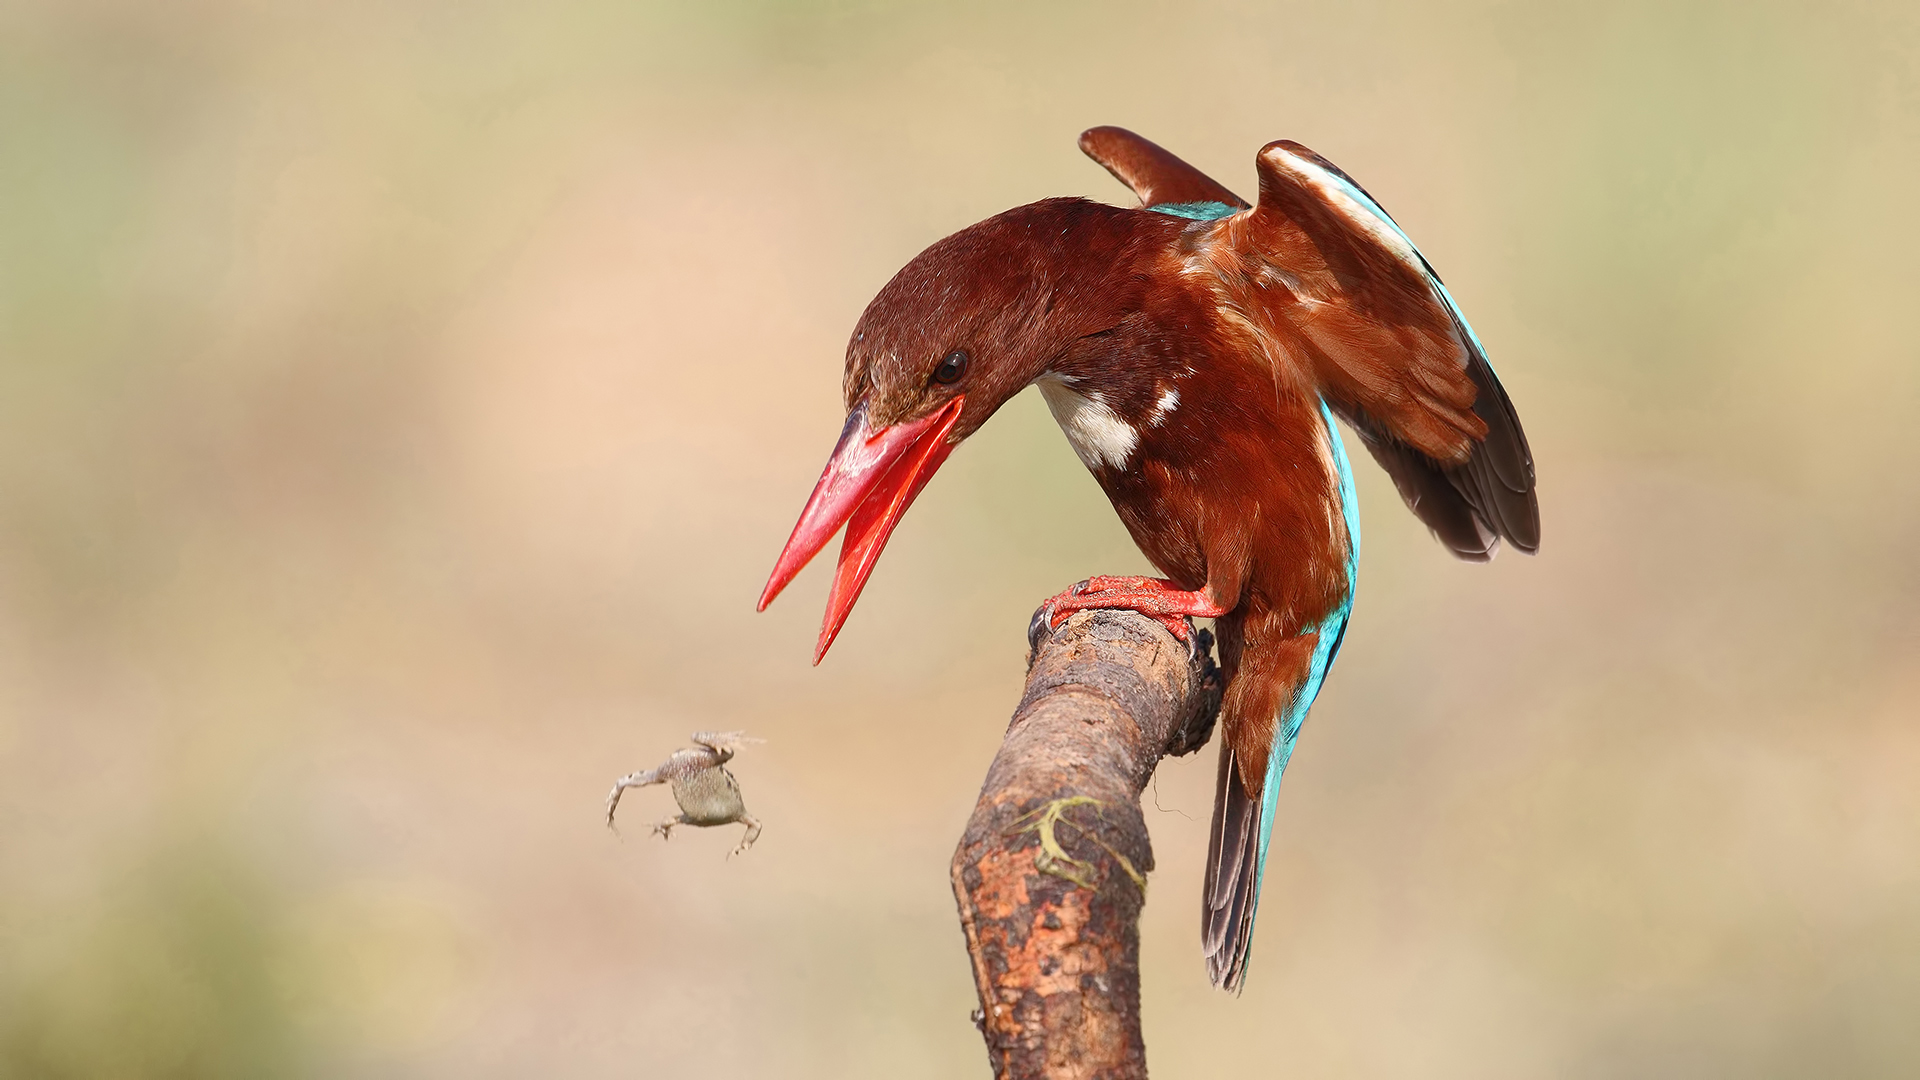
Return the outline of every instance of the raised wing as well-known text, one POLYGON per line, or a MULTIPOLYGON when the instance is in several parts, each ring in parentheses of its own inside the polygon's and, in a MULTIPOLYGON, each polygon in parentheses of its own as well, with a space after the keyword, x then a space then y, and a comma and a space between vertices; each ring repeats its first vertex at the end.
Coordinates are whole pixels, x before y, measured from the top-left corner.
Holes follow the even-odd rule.
POLYGON ((1306 355, 1328 403, 1357 430, 1411 508, 1458 557, 1488 559, 1502 538, 1529 554, 1538 548, 1539 528, 1533 461, 1515 411, 1462 312, 1430 265, 1382 207, 1343 171, 1299 143, 1279 140, 1259 153, 1260 201, 1254 212, 1231 219, 1227 235, 1248 267, 1266 312, 1306 355))
POLYGON ((1249 208, 1249 204, 1222 185, 1158 145, 1122 128, 1102 125, 1082 133, 1078 141, 1081 150, 1135 192, 1144 208, 1159 208, 1176 216, 1209 217, 1222 216, 1211 207, 1224 206, 1230 212, 1249 208), (1181 213, 1179 208, 1194 208, 1193 213, 1181 213))

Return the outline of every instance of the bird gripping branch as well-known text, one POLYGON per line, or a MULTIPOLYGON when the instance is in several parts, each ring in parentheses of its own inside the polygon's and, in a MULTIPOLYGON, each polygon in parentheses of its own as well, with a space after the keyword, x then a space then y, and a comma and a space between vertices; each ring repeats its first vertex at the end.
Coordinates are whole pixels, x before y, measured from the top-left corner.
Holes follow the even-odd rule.
POLYGON ((1406 504, 1458 558, 1484 562, 1503 541, 1531 554, 1540 541, 1533 463, 1517 414, 1457 303, 1404 232, 1364 189, 1325 158, 1294 141, 1271 142, 1257 154, 1258 202, 1251 204, 1157 145, 1117 127, 1083 133, 1080 148, 1133 190, 1141 204, 1130 209, 1063 197, 1020 206, 940 240, 903 267, 867 307, 849 342, 843 386, 847 423, 759 601, 763 610, 843 525, 846 531, 814 657, 818 663, 844 623, 895 525, 947 456, 1022 388, 1036 385, 1075 452, 1101 485, 1136 543, 1165 578, 1096 577, 1047 602, 1045 630, 1082 608, 1125 608, 1156 617, 1184 641, 1191 617, 1214 617, 1227 684, 1220 720, 1222 745, 1203 904, 1203 947, 1212 981, 1231 990, 1243 986, 1279 785, 1304 718, 1338 652, 1354 599, 1360 529, 1352 473, 1334 418, 1343 418, 1393 480, 1406 504))

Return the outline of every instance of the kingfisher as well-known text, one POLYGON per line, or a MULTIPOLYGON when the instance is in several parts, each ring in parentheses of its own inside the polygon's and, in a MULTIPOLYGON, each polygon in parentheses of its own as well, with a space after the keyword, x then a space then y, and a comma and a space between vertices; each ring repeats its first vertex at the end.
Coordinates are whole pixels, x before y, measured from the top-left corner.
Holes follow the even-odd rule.
POLYGON ((1125 129, 1099 126, 1080 135, 1079 147, 1137 195, 1137 208, 1055 197, 1008 210, 936 242, 898 271, 867 307, 852 333, 844 368, 845 427, 758 601, 762 611, 843 525, 846 530, 813 660, 818 664, 842 627, 896 524, 945 459, 1013 396, 1032 384, 1145 556, 1165 577, 1096 576, 1049 600, 1038 615, 1045 629, 1086 608, 1144 612, 1190 643, 1192 617, 1213 619, 1226 685, 1218 726, 1222 734, 1202 908, 1202 943, 1210 980, 1228 991, 1243 989, 1280 782, 1306 715, 1339 651, 1355 597, 1360 531, 1352 470, 1334 419, 1343 419, 1392 479, 1405 504, 1457 558, 1488 561, 1502 541, 1533 554, 1540 540, 1533 460, 1514 407, 1458 304, 1423 255, 1377 200, 1331 161, 1293 140, 1272 141, 1257 153, 1258 201, 1252 205, 1167 150, 1125 129))

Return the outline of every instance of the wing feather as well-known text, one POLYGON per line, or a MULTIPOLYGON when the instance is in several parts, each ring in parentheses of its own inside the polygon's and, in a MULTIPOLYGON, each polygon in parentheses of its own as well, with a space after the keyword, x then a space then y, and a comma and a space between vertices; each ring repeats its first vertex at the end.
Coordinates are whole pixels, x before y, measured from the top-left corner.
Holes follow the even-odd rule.
POLYGON ((1234 210, 1247 209, 1249 204, 1231 191, 1162 147, 1126 129, 1103 125, 1084 132, 1079 139, 1079 148, 1137 194, 1143 207, 1217 203, 1234 210))
POLYGON ((1412 510, 1458 556, 1479 561, 1490 557, 1502 538, 1529 554, 1538 548, 1539 525, 1533 461, 1519 419, 1480 342, 1436 272, 1379 203, 1333 163, 1296 142, 1279 141, 1259 153, 1260 204, 1230 232, 1244 253, 1285 270, 1283 280, 1298 286, 1268 300, 1279 322, 1295 332, 1332 407, 1356 429, 1412 510))

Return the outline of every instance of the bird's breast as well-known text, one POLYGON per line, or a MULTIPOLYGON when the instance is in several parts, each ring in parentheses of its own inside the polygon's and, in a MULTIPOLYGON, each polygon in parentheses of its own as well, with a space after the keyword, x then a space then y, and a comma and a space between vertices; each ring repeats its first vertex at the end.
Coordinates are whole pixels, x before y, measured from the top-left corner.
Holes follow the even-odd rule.
POLYGON ((1215 363, 1195 354, 1191 366, 1167 364, 1085 376, 1047 374, 1036 383, 1072 448, 1102 486, 1140 550, 1169 577, 1188 589, 1208 585, 1224 603, 1252 589, 1265 605, 1289 612, 1288 623, 1309 621, 1338 603, 1349 590, 1346 571, 1351 531, 1343 519, 1342 478, 1319 399, 1251 365, 1215 363))

